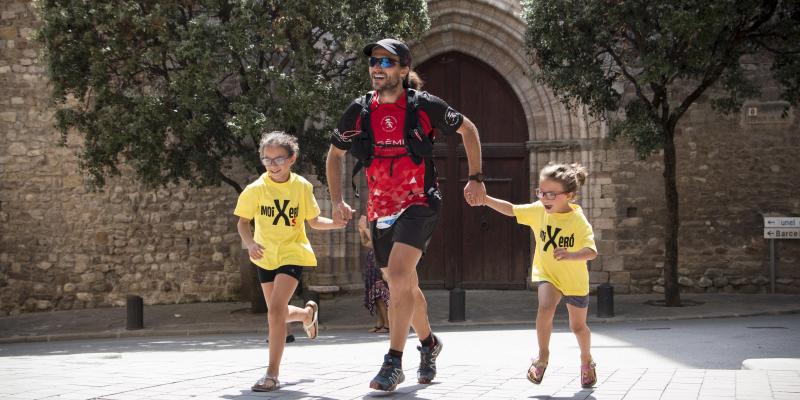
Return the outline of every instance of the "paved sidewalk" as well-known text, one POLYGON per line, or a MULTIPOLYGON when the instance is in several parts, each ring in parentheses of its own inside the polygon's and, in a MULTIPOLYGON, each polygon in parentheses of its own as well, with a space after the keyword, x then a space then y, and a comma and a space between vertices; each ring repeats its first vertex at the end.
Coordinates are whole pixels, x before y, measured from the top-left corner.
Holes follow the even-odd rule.
MULTIPOLYGON (((372 392, 367 385, 378 369, 380 356, 385 350, 387 336, 347 331, 330 331, 314 341, 301 336, 286 348, 280 374, 281 390, 270 393, 252 393, 249 388, 265 370, 267 351, 262 335, 222 335, 175 338, 139 338, 42 343, 3 344, 7 355, 0 358, 0 398, 10 400, 49 399, 164 400, 232 399, 251 400, 272 398, 289 399, 458 399, 643 400, 727 400, 742 399, 765 400, 797 400, 800 396, 800 371, 699 369, 667 353, 646 355, 656 348, 624 342, 630 329, 625 325, 650 325, 646 323, 603 324, 596 328, 593 337, 594 354, 598 363, 598 382, 594 389, 581 389, 576 361, 579 355, 573 334, 564 328, 554 331, 551 349, 553 354, 542 385, 533 385, 523 377, 534 344, 532 328, 465 327, 441 332, 446 347, 437 363, 439 372, 433 385, 417 385, 415 375, 419 357, 414 346, 419 342, 412 336, 405 347, 404 368, 406 380, 394 393, 372 392)), ((650 335, 670 335, 664 331, 651 331, 650 335)), ((685 355, 692 350, 687 348, 673 352, 685 355)), ((692 325, 687 321, 675 321, 675 325, 692 325)), ((727 326, 737 322, 716 320, 727 326)), ((796 322, 797 315, 785 317, 796 322)), ((786 326, 797 329, 794 322, 786 326)))
MULTIPOLYGON (((0 317, 0 343, 126 337, 248 333, 262 333, 267 331, 265 315, 251 314, 248 303, 203 303, 144 306, 144 330, 125 331, 126 311, 124 307, 47 312, 0 317)), ((615 315, 612 319, 595 317, 596 297, 591 297, 589 324, 612 322, 711 318, 800 313, 800 295, 766 294, 683 294, 682 299, 702 304, 688 307, 670 308, 648 305, 646 301, 663 299, 662 295, 650 294, 646 295, 615 295, 615 315)), ((425 293, 428 300, 431 324, 435 327, 479 326, 484 325, 534 324, 537 303, 535 291, 517 291, 469 290, 466 297, 466 322, 448 323, 449 303, 449 291, 428 289, 425 293)), ((362 306, 362 295, 352 294, 321 300, 321 330, 366 329, 372 326, 374 320, 362 306)), ((556 316, 557 321, 567 320, 565 308, 562 304, 556 316)), ((300 305, 302 301, 296 298, 292 304, 300 305)))

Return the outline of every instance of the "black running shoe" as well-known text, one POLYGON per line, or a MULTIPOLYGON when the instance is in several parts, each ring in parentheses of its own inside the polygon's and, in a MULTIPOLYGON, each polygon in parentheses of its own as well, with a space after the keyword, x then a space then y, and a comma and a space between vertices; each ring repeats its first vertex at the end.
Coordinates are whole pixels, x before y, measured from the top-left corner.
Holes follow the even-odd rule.
POLYGON ((420 364, 417 373, 418 383, 423 384, 430 384, 435 377, 437 372, 435 363, 437 358, 441 351, 443 346, 442 342, 438 337, 434 335, 435 344, 431 347, 425 346, 418 346, 417 348, 420 352, 420 364))
POLYGON ((405 378, 401 364, 401 359, 390 355, 386 354, 380 371, 370 383, 370 388, 383 391, 393 391, 396 389, 397 385, 403 382, 405 378))

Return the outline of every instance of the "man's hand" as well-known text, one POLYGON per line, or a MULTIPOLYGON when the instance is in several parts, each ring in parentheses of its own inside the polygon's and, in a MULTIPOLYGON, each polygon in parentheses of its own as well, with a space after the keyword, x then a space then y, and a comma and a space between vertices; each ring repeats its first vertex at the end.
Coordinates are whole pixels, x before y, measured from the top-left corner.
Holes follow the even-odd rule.
POLYGON ((333 219, 336 221, 342 221, 346 223, 352 219, 355 210, 344 201, 341 201, 334 204, 333 219))
POLYGON ((467 184, 464 189, 464 196, 467 203, 472 206, 480 206, 485 205, 486 201, 486 189, 484 183, 472 180, 469 180, 467 184))
POLYGON ((257 260, 262 258, 263 254, 263 246, 262 246, 254 241, 247 245, 248 253, 251 259, 257 260))

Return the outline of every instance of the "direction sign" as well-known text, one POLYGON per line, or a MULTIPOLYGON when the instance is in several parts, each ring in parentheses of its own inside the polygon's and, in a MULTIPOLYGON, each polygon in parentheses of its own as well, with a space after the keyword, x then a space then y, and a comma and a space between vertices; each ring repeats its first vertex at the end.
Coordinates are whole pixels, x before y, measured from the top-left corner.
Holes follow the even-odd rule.
POLYGON ((764 239, 800 239, 800 217, 764 217, 764 239))
POLYGON ((800 217, 764 217, 764 228, 800 228, 800 217))
POLYGON ((800 228, 764 228, 764 239, 800 239, 800 228))

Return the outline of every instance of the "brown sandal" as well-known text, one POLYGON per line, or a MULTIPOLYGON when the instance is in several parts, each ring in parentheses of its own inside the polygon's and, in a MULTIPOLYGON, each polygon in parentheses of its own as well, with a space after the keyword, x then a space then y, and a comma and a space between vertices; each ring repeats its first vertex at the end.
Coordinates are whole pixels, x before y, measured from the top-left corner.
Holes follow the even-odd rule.
POLYGON ((276 390, 280 387, 280 383, 277 378, 266 374, 256 382, 251 388, 252 391, 257 392, 267 392, 276 390))
POLYGON ((549 363, 540 361, 538 358, 533 360, 529 368, 526 375, 529 381, 535 384, 539 384, 542 382, 544 373, 549 363))
POLYGON ((597 380, 596 369, 596 363, 591 359, 589 364, 581 366, 581 386, 584 388, 592 388, 596 384, 597 380))
POLYGON ((313 314, 311 323, 307 325, 303 325, 305 332, 310 339, 314 339, 317 337, 319 329, 318 322, 318 306, 316 302, 310 300, 306 303, 306 307, 311 306, 313 310, 313 314))

